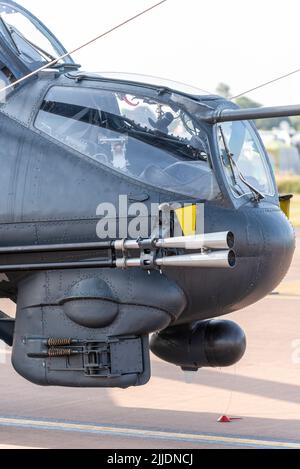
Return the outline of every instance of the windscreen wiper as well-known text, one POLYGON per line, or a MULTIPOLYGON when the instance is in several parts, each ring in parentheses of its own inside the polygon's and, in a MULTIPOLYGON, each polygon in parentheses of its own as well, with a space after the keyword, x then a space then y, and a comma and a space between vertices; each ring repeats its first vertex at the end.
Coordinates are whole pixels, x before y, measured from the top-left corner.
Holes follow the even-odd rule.
POLYGON ((246 178, 240 170, 237 163, 236 162, 233 154, 230 150, 227 143, 226 138, 224 134, 222 126, 219 126, 219 128, 222 139, 226 154, 228 158, 232 173, 235 184, 236 185, 237 185, 237 181, 235 172, 235 168, 239 178, 251 191, 254 194, 255 200, 259 202, 259 201, 264 199, 265 197, 261 192, 250 183, 248 182, 246 178))
POLYGON ((3 28, 3 30, 8 36, 13 46, 16 50, 19 55, 20 53, 20 51, 16 43, 8 26, 0 14, 0 21, 3 28))
POLYGON ((55 57, 51 54, 47 52, 39 46, 32 42, 28 39, 16 29, 11 26, 9 26, 8 30, 9 28, 10 35, 15 44, 17 44, 16 43, 13 38, 12 34, 15 34, 39 53, 44 56, 44 57, 47 61, 52 62, 56 60, 56 57, 55 57))

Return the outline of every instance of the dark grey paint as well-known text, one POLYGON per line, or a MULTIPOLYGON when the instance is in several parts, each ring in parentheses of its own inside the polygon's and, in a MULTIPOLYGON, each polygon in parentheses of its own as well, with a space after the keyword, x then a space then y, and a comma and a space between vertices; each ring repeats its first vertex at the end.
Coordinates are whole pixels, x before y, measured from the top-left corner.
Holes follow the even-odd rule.
MULTIPOLYGON (((294 232, 290 223, 279 209, 278 193, 258 203, 252 201, 250 196, 234 198, 225 177, 218 153, 216 131, 214 124, 202 122, 206 128, 211 150, 211 163, 222 193, 222 197, 205 203, 205 231, 209 233, 229 230, 235 234, 237 265, 234 269, 165 269, 162 276, 157 272, 148 274, 138 269, 130 272, 105 269, 93 270, 89 269, 35 273, 7 273, 7 279, 0 282, 0 295, 16 301, 18 306, 14 340, 13 363, 18 372, 31 381, 45 385, 49 384, 73 386, 126 386, 144 384, 150 377, 147 335, 170 326, 184 325, 227 314, 245 307, 261 299, 275 288, 286 274, 291 262, 295 246, 294 232), (40 347, 44 354, 43 341, 51 337, 98 341, 98 347, 116 338, 120 341, 118 352, 112 353, 112 363, 123 352, 118 377, 110 378, 104 375, 91 378, 81 371, 67 371, 67 358, 30 358, 30 347, 40 347), (63 366, 63 371, 55 371, 56 367, 63 366)), ((133 94, 139 94, 167 101, 174 99, 188 112, 202 120, 204 111, 212 110, 218 116, 223 109, 236 109, 233 104, 215 96, 197 97, 131 82, 102 80, 93 76, 83 75, 79 81, 77 75, 54 71, 30 80, 16 89, 0 109, 0 247, 15 246, 91 242, 98 241, 96 234, 97 217, 95 208, 103 201, 117 204, 119 194, 129 194, 132 200, 143 200, 147 204, 182 200, 182 196, 164 191, 121 175, 41 133, 33 126, 40 105, 48 89, 53 85, 116 90, 133 94)), ((43 259, 42 254, 32 254, 32 260, 43 259)))

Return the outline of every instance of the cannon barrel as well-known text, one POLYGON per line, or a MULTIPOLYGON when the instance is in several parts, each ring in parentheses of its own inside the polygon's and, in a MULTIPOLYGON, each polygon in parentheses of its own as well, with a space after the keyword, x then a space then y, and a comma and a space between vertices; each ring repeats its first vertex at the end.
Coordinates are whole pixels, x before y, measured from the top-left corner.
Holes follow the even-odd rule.
POLYGON ((279 106, 267 107, 256 108, 236 109, 217 109, 211 112, 205 114, 203 118, 207 123, 213 123, 211 124, 233 121, 237 121, 250 120, 272 118, 294 116, 300 116, 300 104, 296 105, 279 106))
POLYGON ((204 248, 209 249, 233 249, 235 240, 233 232, 221 232, 219 233, 212 233, 200 235, 188 236, 160 239, 155 242, 156 247, 161 248, 184 248, 189 250, 202 249, 204 248))
MULTIPOLYGON (((184 236, 178 237, 157 239, 152 241, 153 247, 158 248, 169 249, 169 248, 194 250, 201 249, 231 249, 234 247, 235 239, 233 232, 217 232, 215 233, 210 233, 199 235, 184 236)), ((141 250, 140 245, 138 240, 119 240, 114 242, 115 251, 120 251, 141 250)))
POLYGON ((215 268, 231 268, 235 267, 236 263, 236 257, 234 251, 217 251, 215 252, 206 253, 200 254, 193 254, 164 257, 156 259, 156 265, 160 267, 182 267, 215 268))
MULTIPOLYGON (((236 265, 236 256, 233 250, 217 251, 207 253, 203 253, 180 255, 168 256, 154 259, 155 266, 162 267, 180 267, 213 268, 234 268, 236 265)), ((116 267, 122 269, 138 267, 142 266, 146 268, 148 264, 142 264, 141 258, 121 258, 116 260, 116 267)))

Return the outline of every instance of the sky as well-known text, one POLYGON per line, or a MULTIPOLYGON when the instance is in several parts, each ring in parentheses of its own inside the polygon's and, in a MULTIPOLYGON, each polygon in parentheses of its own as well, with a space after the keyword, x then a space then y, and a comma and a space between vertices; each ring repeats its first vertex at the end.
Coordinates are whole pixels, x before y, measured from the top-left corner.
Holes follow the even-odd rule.
MULTIPOLYGON (((259 84, 291 71, 300 67, 300 0, 273 1, 269 0, 168 0, 166 3, 139 19, 93 44, 73 56, 74 60, 82 65, 84 70, 101 72, 106 71, 138 73, 158 76, 186 83, 214 93, 219 82, 225 82, 231 86, 232 94, 236 95, 259 84)), ((18 0, 21 5, 30 10, 44 22, 60 40, 69 51, 153 4, 158 0, 85 0, 81 2, 73 0, 18 0)), ((300 73, 247 95, 265 105, 300 104, 300 73)))

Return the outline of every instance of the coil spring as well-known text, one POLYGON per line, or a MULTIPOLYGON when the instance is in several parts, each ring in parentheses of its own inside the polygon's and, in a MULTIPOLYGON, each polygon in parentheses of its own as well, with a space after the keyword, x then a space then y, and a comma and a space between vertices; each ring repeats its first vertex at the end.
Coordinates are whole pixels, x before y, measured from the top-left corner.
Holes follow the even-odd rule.
POLYGON ((65 357, 70 357, 72 354, 72 350, 70 349, 66 349, 60 348, 58 349, 54 348, 50 348, 48 352, 48 356, 52 358, 65 357))
POLYGON ((67 346, 71 346, 72 344, 72 339, 68 338, 49 338, 47 342, 49 348, 50 347, 56 347, 67 346))

